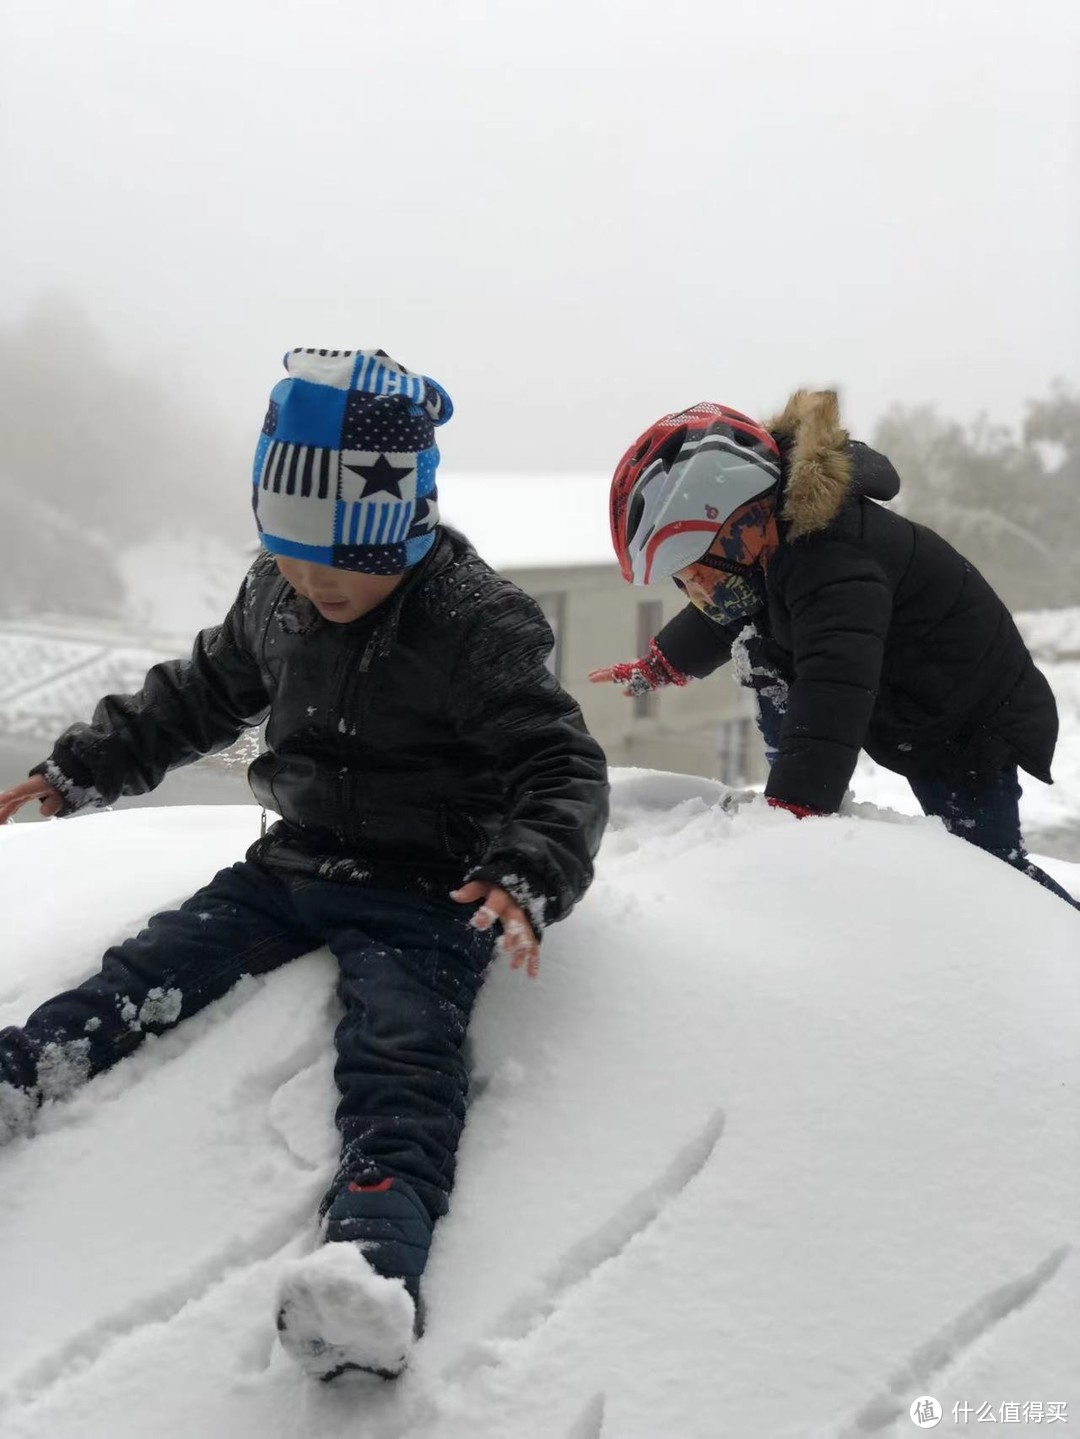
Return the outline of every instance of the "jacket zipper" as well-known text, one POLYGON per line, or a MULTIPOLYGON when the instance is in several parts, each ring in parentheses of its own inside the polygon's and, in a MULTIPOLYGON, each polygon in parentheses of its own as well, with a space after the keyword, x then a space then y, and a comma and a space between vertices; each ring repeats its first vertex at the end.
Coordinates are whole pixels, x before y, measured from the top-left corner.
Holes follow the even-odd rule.
MULTIPOLYGON (((365 727, 371 699, 371 686, 367 679, 374 661, 380 650, 388 651, 396 639, 406 592, 402 592, 386 615, 375 626, 362 652, 358 665, 352 670, 347 665, 338 698, 339 724, 341 733, 354 736, 365 727), (354 688, 359 690, 355 717, 349 729, 344 728, 347 722, 347 701, 354 688)), ((354 777, 350 771, 343 785, 343 828, 346 834, 352 829, 352 817, 358 808, 354 777)))
MULTIPOLYGON (((346 666, 343 682, 339 692, 338 717, 340 731, 343 735, 356 736, 365 726, 371 695, 368 677, 374 660, 378 652, 384 626, 377 625, 365 644, 358 664, 354 667, 346 666), (356 696, 351 717, 348 703, 351 695, 356 696)), ((342 830, 346 837, 352 835, 356 843, 360 842, 359 826, 354 818, 359 808, 355 778, 350 768, 341 784, 342 830)))

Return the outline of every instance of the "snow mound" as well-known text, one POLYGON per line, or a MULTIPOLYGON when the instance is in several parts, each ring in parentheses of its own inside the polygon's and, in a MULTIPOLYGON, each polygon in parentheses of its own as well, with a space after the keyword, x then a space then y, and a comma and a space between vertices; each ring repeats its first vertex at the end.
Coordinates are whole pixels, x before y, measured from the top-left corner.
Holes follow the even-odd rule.
MULTIPOLYGON (((289 1262, 312 1251, 315 1206, 334 1169, 334 964, 325 949, 255 980, 43 1114, 40 1132, 0 1151, 0 1430, 7 1439, 298 1439, 659 1439, 816 1439, 913 1433, 908 1407, 920 1394, 971 1407, 1069 1403, 1080 1416, 1079 1110, 1080 916, 1025 878, 946 834, 941 824, 860 807, 856 816, 799 822, 756 801, 725 812, 723 787, 704 779, 617 771, 613 817, 593 889, 569 920, 547 935, 538 982, 499 964, 488 979, 473 1028, 474 1094, 451 1215, 440 1227, 426 1283, 427 1329, 402 1379, 361 1395, 308 1381, 279 1349, 272 1299, 289 1262)), ((195 888, 254 839, 257 811, 239 807, 126 811, 2 830, 5 933, 0 1023, 16 1023, 44 996, 87 975, 104 947, 195 888)), ((1080 868, 1058 864, 1055 874, 1080 889, 1080 868)))

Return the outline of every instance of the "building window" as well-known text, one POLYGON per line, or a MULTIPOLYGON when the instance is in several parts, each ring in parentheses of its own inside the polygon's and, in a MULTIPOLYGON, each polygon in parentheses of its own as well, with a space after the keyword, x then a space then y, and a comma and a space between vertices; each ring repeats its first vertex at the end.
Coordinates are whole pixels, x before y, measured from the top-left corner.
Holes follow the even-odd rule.
POLYGON ((562 681, 566 596, 564 592, 543 592, 533 596, 553 631, 555 644, 547 660, 547 666, 557 680, 562 681))
POLYGON ((716 736, 719 778, 725 784, 735 786, 746 784, 750 781, 753 722, 750 718, 738 718, 718 725, 716 736))
MULTIPOLYGON (((641 657, 648 655, 651 640, 662 626, 663 618, 663 605, 661 601, 643 601, 637 605, 637 645, 636 654, 641 657)), ((655 693, 648 693, 634 698, 633 702, 635 719, 647 718, 655 715, 657 708, 657 697, 655 693)))

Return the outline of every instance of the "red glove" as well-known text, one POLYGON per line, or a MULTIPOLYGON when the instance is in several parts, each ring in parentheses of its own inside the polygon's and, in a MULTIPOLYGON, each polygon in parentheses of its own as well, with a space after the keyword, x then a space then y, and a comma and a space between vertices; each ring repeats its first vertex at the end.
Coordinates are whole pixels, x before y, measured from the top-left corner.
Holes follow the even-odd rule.
POLYGON ((649 655, 630 662, 624 662, 590 672, 589 680, 594 683, 610 682, 625 686, 624 692, 629 696, 643 696, 668 685, 686 686, 691 678, 677 670, 665 657, 654 638, 650 642, 649 655))
POLYGON ((815 809, 808 806, 787 802, 771 796, 767 796, 767 802, 769 806, 787 811, 799 819, 824 816, 826 812, 815 809))

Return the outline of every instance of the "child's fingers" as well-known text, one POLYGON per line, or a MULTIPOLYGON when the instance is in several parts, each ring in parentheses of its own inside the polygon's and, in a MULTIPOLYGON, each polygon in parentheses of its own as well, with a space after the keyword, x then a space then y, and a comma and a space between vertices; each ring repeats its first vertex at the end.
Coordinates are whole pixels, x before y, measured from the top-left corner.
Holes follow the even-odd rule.
POLYGON ((497 886, 484 881, 473 881, 451 893, 451 898, 461 903, 474 903, 481 898, 484 902, 471 918, 470 923, 475 929, 486 930, 502 918, 504 913, 512 904, 509 894, 497 886))
POLYGON ((524 966, 529 978, 534 979, 538 976, 539 966, 539 946, 534 942, 513 951, 510 958, 511 969, 518 970, 524 966))
POLYGON ((482 899, 484 903, 470 918, 469 923, 475 929, 486 931, 501 919, 503 910, 510 902, 509 896, 497 887, 486 882, 474 881, 450 893, 450 897, 459 903, 470 904, 482 899))
POLYGON ((611 667, 606 667, 590 671, 587 677, 589 681, 593 683, 610 683, 613 679, 613 671, 611 667))
POLYGON ((479 930, 485 931, 491 928, 501 917, 500 912, 489 903, 485 903, 473 916, 470 922, 473 927, 479 930))
POLYGON ((535 978, 539 968, 539 944, 526 916, 516 905, 509 905, 502 917, 503 935, 499 945, 509 958, 512 970, 525 966, 530 977, 535 978))
POLYGON ((506 906, 501 915, 504 938, 514 947, 520 944, 536 942, 534 933, 526 915, 517 905, 511 903, 506 906))
POLYGON ((455 890, 450 892, 450 897, 457 902, 465 904, 472 903, 484 898, 491 886, 479 881, 472 881, 455 890))
POLYGON ((42 800, 42 812, 45 813, 44 804, 55 799, 55 808, 48 813, 54 813, 62 805, 62 798, 57 791, 40 778, 32 778, 0 794, 0 824, 5 823, 16 814, 23 805, 33 800, 42 800))
POLYGON ((513 900, 510 894, 498 886, 475 880, 451 893, 451 898, 463 903, 471 903, 483 897, 484 902, 471 917, 470 924, 479 931, 486 931, 499 924, 502 931, 498 947, 509 958, 512 968, 517 969, 525 966, 530 977, 536 977, 539 965, 539 944, 527 915, 513 900))

